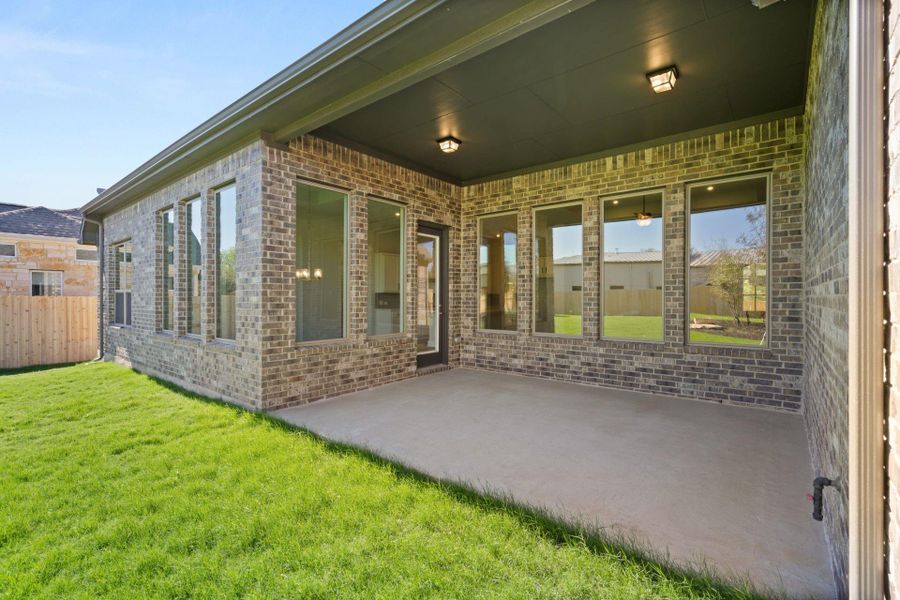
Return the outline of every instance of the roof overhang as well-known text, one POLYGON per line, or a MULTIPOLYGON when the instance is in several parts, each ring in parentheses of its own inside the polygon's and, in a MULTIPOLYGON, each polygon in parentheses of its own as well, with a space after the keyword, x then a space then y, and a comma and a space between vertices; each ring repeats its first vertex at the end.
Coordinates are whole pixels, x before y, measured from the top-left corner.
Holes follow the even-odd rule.
POLYGON ((99 217, 131 202, 200 165, 241 146, 263 138, 283 142, 309 132, 347 114, 521 35, 587 4, 593 0, 497 0, 493 2, 436 0, 388 0, 291 65, 203 123, 97 196, 81 209, 86 216, 99 217))

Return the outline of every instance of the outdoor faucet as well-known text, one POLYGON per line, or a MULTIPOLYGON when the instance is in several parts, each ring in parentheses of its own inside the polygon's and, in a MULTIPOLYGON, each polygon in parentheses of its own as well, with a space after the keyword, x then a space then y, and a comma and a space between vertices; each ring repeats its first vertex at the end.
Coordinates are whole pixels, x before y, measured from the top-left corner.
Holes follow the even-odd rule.
POLYGON ((816 477, 813 482, 813 492, 812 496, 813 508, 812 516, 815 521, 823 521, 822 507, 823 509, 823 489, 824 487, 833 485, 833 481, 826 477, 816 477))

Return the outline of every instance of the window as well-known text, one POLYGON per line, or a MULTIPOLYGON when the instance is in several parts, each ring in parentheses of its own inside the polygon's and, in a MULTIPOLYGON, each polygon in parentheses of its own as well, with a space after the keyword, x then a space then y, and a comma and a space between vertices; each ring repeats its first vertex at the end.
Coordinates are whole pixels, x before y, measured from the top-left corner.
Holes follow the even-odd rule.
POLYGON ((174 330, 174 319, 173 315, 174 297, 175 264, 174 259, 175 250, 174 245, 174 209, 170 208, 160 213, 162 233, 162 259, 163 263, 162 280, 162 329, 168 331, 174 330))
POLYGON ((517 327, 517 215, 513 213, 479 218, 479 328, 487 330, 515 331, 517 327))
POLYGON ((296 322, 296 339, 302 342, 340 338, 344 337, 345 325, 345 309, 346 195, 337 191, 300 183, 296 191, 296 253, 295 272, 297 289, 296 322))
POLYGON ((114 246, 114 262, 112 272, 112 286, 114 290, 114 312, 113 323, 121 325, 131 325, 132 267, 132 261, 131 242, 129 241, 114 246))
POLYGON ((31 271, 31 296, 62 296, 63 272, 59 271, 31 271))
POLYGON ((76 251, 76 261, 97 262, 98 253, 96 249, 87 249, 78 248, 76 251))
POLYGON ((185 203, 185 215, 186 221, 185 228, 186 240, 185 238, 186 269, 185 276, 187 304, 186 311, 186 333, 193 335, 201 335, 201 304, 200 300, 202 277, 202 251, 203 247, 202 228, 202 200, 198 198, 185 203))
POLYGON ((370 198, 367 206, 368 220, 368 334, 373 335, 399 333, 403 331, 405 230, 405 208, 396 204, 370 198))
POLYGON ((236 231, 237 227, 236 206, 236 186, 232 184, 215 191, 217 228, 216 237, 217 246, 216 269, 216 286, 217 290, 216 311, 216 338, 234 340, 236 331, 235 322, 236 276, 236 231))
POLYGON ((15 258, 17 255, 17 247, 15 243, 0 243, 0 258, 15 258))
POLYGON ((602 280, 603 296, 603 338, 659 341, 663 340, 663 300, 661 288, 663 280, 663 192, 649 192, 644 194, 608 198, 603 201, 603 230, 602 234, 603 256, 602 280))
POLYGON ((534 213, 534 253, 535 257, 534 278, 534 328, 536 332, 578 336, 582 335, 582 291, 572 291, 573 286, 583 286, 582 241, 582 205, 578 203, 536 209, 534 213))
POLYGON ((693 343, 761 346, 765 344, 767 336, 768 241, 768 218, 767 209, 769 182, 768 176, 751 176, 692 185, 688 190, 689 226, 688 294, 690 313, 688 319, 689 341, 693 343))

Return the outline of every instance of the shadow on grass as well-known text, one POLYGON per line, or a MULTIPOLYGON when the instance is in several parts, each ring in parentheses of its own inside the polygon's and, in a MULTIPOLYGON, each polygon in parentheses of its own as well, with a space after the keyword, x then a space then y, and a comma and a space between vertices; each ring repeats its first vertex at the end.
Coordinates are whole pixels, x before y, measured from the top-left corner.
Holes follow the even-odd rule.
POLYGON ((639 567, 651 580, 677 582, 693 593, 715 598, 745 600, 768 600, 789 598, 783 591, 759 588, 746 578, 722 576, 703 563, 683 564, 674 562, 667 554, 651 548, 647 543, 619 534, 611 533, 598 525, 591 526, 580 524, 548 509, 519 502, 507 494, 481 490, 464 483, 434 477, 396 459, 387 458, 365 448, 331 440, 305 428, 294 425, 267 413, 254 410, 225 401, 204 396, 154 376, 143 374, 159 385, 186 397, 221 406, 238 414, 248 415, 277 429, 289 432, 300 432, 313 438, 334 454, 362 458, 376 466, 389 469, 398 479, 412 481, 420 485, 435 486, 454 499, 487 512, 498 512, 510 516, 556 545, 584 545, 590 552, 639 567))
POLYGON ((23 367, 7 369, 0 369, 0 376, 11 375, 43 371, 69 367, 84 363, 74 362, 68 363, 61 363, 45 365, 35 365, 23 367))

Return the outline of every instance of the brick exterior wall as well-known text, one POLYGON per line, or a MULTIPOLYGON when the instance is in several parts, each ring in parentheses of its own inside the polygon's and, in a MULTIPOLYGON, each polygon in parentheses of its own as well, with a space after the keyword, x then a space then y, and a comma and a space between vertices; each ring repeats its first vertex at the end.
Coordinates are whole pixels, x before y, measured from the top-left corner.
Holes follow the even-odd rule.
POLYGON ((806 108, 807 132, 807 152, 806 169, 807 203, 804 213, 805 235, 804 270, 804 317, 806 322, 804 348, 803 412, 816 475, 824 475, 836 481, 835 487, 825 491, 825 523, 838 589, 847 594, 848 544, 848 385, 848 181, 848 45, 849 9, 847 0, 818 3, 806 108))
MULTIPOLYGON (((419 220, 446 225, 449 239, 449 363, 664 394, 795 411, 800 408, 802 326, 801 305, 803 118, 789 118, 489 183, 463 188, 309 135, 284 146, 260 140, 104 219, 108 281, 111 276, 111 245, 128 238, 133 242, 134 279, 132 327, 106 327, 107 355, 201 391, 258 408, 287 406, 373 386, 416 375, 414 302, 417 294, 415 233, 419 220), (684 342, 685 184, 689 181, 766 171, 772 174, 770 332, 767 348, 687 346, 684 342), (601 196, 658 186, 665 189, 665 340, 662 344, 600 340, 599 334, 599 204, 601 196), (295 191, 298 180, 346 190, 349 203, 348 332, 343 340, 299 344, 295 339, 295 191), (531 334, 531 208, 570 199, 584 201, 584 337, 567 339, 531 334), (369 196, 390 200, 406 206, 405 333, 386 336, 367 335, 367 269, 366 206, 369 196), (504 334, 477 332, 477 215, 510 210, 519 214, 519 332, 504 334), (161 299, 156 293, 162 262, 159 211, 176 206, 176 253, 183 256, 184 201, 200 195, 205 199, 205 283, 202 296, 203 336, 185 337, 183 276, 175 279, 175 332, 160 332, 161 299), (236 179, 240 225, 238 247, 237 339, 233 344, 214 340, 215 292, 214 187, 236 179)), ((113 293, 107 282, 106 324, 111 322, 113 293)))
POLYGON ((462 285, 463 292, 461 365, 627 389, 738 404, 750 404, 795 411, 800 408, 803 331, 801 305, 803 117, 791 117, 775 121, 464 188, 462 207, 463 242, 462 285), (763 171, 772 173, 773 182, 770 203, 771 249, 769 348, 724 348, 685 345, 685 184, 692 181, 763 171), (664 189, 664 343, 610 341, 600 339, 600 204, 602 197, 649 188, 664 189), (577 339, 532 335, 532 208, 576 199, 584 204, 583 338, 577 339), (501 211, 518 212, 518 331, 512 334, 477 331, 477 217, 501 211))
MULTIPOLYGON (((31 295, 31 270, 63 271, 63 296, 92 296, 97 294, 98 286, 98 263, 94 261, 80 261, 76 259, 76 250, 80 247, 75 239, 23 237, 0 233, 0 243, 14 243, 17 247, 17 254, 15 258, 0 257, 0 295, 31 295)), ((85 246, 89 251, 94 248, 85 246)))
POLYGON ((127 363, 139 370, 164 378, 201 393, 254 407, 261 405, 262 305, 259 291, 262 286, 262 250, 261 243, 262 209, 260 200, 263 141, 258 141, 104 218, 104 315, 104 345, 106 358, 127 363), (198 196, 203 198, 203 235, 204 239, 201 305, 204 317, 201 336, 184 336, 183 307, 186 301, 184 277, 175 277, 175 310, 178 331, 168 334, 160 331, 161 298, 157 292, 162 262, 162 231, 158 212, 176 205, 176 245, 183 250, 184 214, 183 202, 198 196), (237 185, 236 337, 234 341, 215 340, 216 296, 214 272, 216 267, 215 188, 231 182, 237 185), (114 244, 131 239, 133 264, 132 325, 126 327, 112 325, 114 310, 114 244))
POLYGON ((900 23, 900 7, 886 3, 887 17, 888 44, 885 52, 888 68, 887 79, 887 148, 888 190, 886 231, 887 229, 887 273, 886 288, 888 293, 887 318, 889 325, 886 341, 888 351, 886 381, 888 406, 887 411, 887 474, 888 478, 887 505, 888 590, 891 598, 900 598, 900 347, 900 242, 900 103, 900 23))
POLYGON ((416 228, 419 220, 448 226, 450 282, 448 314, 451 364, 459 363, 459 308, 462 302, 459 283, 460 189, 454 185, 311 136, 306 136, 285 147, 274 145, 267 148, 263 162, 263 232, 264 246, 262 303, 264 340, 262 406, 267 408, 295 404, 383 384, 416 374, 415 301, 419 283, 416 279, 416 228), (323 184, 345 190, 349 196, 349 285, 348 330, 345 340, 303 343, 295 342, 295 193, 297 181, 323 184), (367 317, 367 277, 368 261, 366 215, 369 196, 398 202, 406 207, 405 320, 402 334, 369 337, 367 317))

